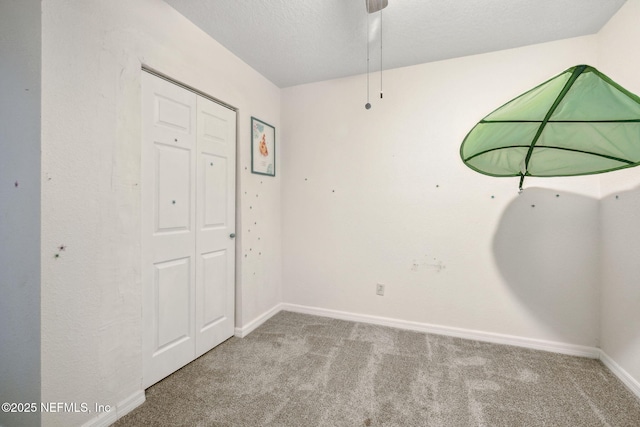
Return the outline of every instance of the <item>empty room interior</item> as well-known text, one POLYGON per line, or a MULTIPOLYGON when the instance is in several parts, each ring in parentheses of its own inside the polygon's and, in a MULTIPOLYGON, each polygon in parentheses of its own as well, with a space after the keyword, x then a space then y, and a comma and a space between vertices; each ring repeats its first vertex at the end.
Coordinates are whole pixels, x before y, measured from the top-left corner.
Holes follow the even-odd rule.
POLYGON ((640 425, 640 167, 640 9, 640 0, 493 1, 343 0, 311 1, 155 0, 3 0, 0 4, 0 366, 0 426, 218 425, 640 425), (155 423, 134 416, 199 387, 218 397, 208 402, 201 394, 185 403, 199 418, 169 421, 173 415, 157 413, 155 423), (472 143, 491 140, 487 129, 499 128, 494 141, 531 132, 526 146, 494 147, 467 157, 472 143), (558 412, 544 412, 567 391, 581 401, 558 412), (571 116, 587 109, 588 119, 553 120, 554 114, 571 116), (539 121, 508 114, 541 110, 539 121), (624 403, 608 397, 614 387, 624 403))

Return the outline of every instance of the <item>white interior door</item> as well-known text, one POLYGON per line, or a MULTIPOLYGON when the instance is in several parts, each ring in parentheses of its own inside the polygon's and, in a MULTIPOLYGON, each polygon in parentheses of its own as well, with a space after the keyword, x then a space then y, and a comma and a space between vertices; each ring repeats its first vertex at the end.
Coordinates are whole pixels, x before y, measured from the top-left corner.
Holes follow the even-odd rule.
POLYGON ((196 219, 197 228, 196 243, 196 296, 196 358, 233 335, 234 331, 235 292, 234 288, 235 254, 235 168, 236 138, 236 112, 202 97, 197 97, 197 178, 196 219))
POLYGON ((142 73, 143 118, 142 123, 142 193, 143 325, 143 386, 148 387, 233 335, 234 321, 234 277, 235 256, 234 241, 230 236, 235 229, 235 112, 205 99, 194 93, 148 73, 142 73))

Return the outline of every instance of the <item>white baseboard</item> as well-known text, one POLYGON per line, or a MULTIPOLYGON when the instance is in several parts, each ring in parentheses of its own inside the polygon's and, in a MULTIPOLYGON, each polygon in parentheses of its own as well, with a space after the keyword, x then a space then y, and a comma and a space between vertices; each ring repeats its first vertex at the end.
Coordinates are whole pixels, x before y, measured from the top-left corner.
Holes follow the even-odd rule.
POLYGON ((125 415, 145 402, 145 397, 144 390, 140 390, 132 394, 132 395, 120 402, 113 408, 110 411, 101 413, 83 425, 83 427, 107 427, 114 423, 125 415))
POLYGON ((442 326, 390 318, 345 312, 314 307, 283 303, 279 306, 282 310, 352 321, 367 323, 403 329, 480 341, 515 346, 576 356, 592 358, 600 358, 600 349, 593 347, 583 346, 559 342, 541 340, 460 328, 442 326))
POLYGON ((640 383, 627 372, 619 365, 608 355, 604 351, 600 350, 600 359, 607 368, 628 387, 630 391, 634 394, 640 399, 640 383))
POLYGON ((256 318, 243 327, 236 327, 234 335, 240 338, 244 338, 254 330, 261 325, 270 318, 282 310, 282 304, 278 304, 266 312, 256 318))
POLYGON ((121 418, 145 402, 145 394, 144 390, 139 390, 130 396, 126 399, 117 404, 117 418, 119 419, 121 418))
POLYGON ((108 427, 114 423, 118 420, 117 411, 117 407, 107 412, 100 413, 89 421, 82 425, 82 427, 108 427))

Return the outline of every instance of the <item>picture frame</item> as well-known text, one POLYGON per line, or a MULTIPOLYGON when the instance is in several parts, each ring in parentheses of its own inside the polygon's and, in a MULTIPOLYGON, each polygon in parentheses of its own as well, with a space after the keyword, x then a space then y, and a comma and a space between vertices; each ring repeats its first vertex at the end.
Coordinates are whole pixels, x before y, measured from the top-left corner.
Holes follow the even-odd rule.
POLYGON ((271 125, 255 117, 251 117, 251 132, 252 138, 251 153, 252 173, 257 174, 271 176, 275 176, 276 171, 275 158, 276 143, 275 136, 275 128, 271 125))

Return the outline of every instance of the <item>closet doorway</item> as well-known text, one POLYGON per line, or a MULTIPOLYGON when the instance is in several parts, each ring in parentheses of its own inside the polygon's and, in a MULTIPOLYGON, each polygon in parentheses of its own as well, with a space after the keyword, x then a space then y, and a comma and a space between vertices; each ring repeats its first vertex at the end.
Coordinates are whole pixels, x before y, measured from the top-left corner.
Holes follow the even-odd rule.
POLYGON ((234 332, 235 278, 235 188, 236 112, 200 94, 144 70, 142 74, 142 148, 141 152, 142 178, 143 342, 143 387, 147 388, 232 336, 234 332))

